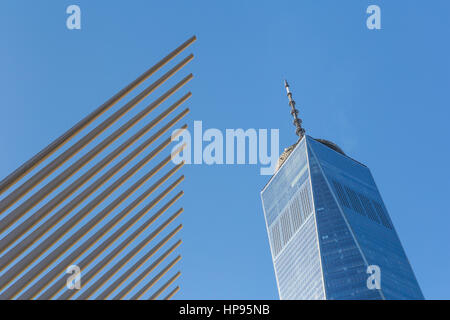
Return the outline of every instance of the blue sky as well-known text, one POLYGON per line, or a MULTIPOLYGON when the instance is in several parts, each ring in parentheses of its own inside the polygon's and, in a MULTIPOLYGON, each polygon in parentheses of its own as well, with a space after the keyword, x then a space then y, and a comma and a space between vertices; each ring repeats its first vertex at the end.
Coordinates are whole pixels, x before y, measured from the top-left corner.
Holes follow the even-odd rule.
MULTIPOLYGON (((0 176, 4 177, 182 42, 195 34, 199 40, 186 53, 193 51, 195 59, 183 72, 193 72, 195 77, 188 86, 194 95, 187 105, 192 109, 187 121, 191 128, 194 120, 202 120, 204 128, 279 128, 281 149, 296 141, 282 80, 288 78, 308 135, 334 141, 349 155, 370 167, 426 298, 431 299, 448 299, 450 259, 450 219, 447 200, 450 190, 448 108, 448 93, 450 82, 449 1, 388 1, 217 1, 41 1, 7 0, 0 3, 0 176), (70 31, 66 28, 66 7, 72 4, 80 5, 82 13, 82 30, 70 31), (382 30, 367 30, 365 9, 372 4, 380 5, 382 15, 382 30)), ((183 214, 181 278, 178 282, 182 289, 176 298, 197 299, 274 299, 278 298, 259 193, 269 178, 259 175, 259 166, 192 166, 185 167, 183 214)))

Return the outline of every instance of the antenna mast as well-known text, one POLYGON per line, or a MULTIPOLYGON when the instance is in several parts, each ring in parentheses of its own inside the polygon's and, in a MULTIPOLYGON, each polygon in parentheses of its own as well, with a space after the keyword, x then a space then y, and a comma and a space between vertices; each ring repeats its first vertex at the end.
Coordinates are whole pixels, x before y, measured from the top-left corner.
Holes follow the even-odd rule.
POLYGON ((298 111, 295 107, 295 102, 292 97, 292 93, 290 91, 288 82, 285 80, 284 82, 287 93, 287 95, 289 99, 289 104, 291 108, 291 113, 294 119, 293 122, 296 128, 296 133, 298 137, 299 135, 299 140, 304 136, 305 132, 305 131, 302 127, 302 121, 298 116, 298 111))

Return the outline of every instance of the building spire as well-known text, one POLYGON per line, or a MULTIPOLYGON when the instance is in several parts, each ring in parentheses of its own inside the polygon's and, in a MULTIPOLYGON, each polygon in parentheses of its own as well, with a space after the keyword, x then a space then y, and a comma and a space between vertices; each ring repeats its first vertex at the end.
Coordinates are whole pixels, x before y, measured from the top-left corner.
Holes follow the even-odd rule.
POLYGON ((289 99, 289 104, 291 108, 291 113, 294 119, 293 122, 296 128, 296 133, 299 137, 300 140, 304 135, 305 131, 302 127, 302 120, 298 118, 298 111, 295 107, 295 102, 292 97, 292 93, 290 91, 288 82, 285 80, 284 82, 287 93, 287 95, 289 99))

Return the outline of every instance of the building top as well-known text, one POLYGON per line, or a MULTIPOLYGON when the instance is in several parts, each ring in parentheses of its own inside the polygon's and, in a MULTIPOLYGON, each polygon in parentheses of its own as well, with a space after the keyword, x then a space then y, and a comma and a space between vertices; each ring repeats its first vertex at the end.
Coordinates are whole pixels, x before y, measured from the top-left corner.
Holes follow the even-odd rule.
MULTIPOLYGON (((296 128, 296 133, 299 137, 296 143, 287 148, 284 149, 284 152, 280 155, 275 172, 277 172, 283 164, 288 158, 292 152, 298 144, 305 136, 305 130, 302 126, 302 120, 298 116, 298 111, 296 108, 296 103, 293 98, 288 82, 285 79, 284 83, 287 94, 289 101, 289 105, 291 108, 291 114, 294 119, 293 123, 296 128)), ((349 158, 359 163, 359 162, 347 156, 344 152, 339 146, 332 142, 328 140, 322 139, 317 139, 309 137, 344 156, 349 158)))
MULTIPOLYGON (((278 160, 276 171, 278 171, 278 170, 286 160, 295 148, 298 143, 301 139, 294 144, 289 147, 284 149, 283 153, 280 156, 278 160)), ((313 138, 314 140, 319 142, 333 150, 345 156, 347 156, 339 146, 332 142, 328 140, 323 139, 319 139, 313 138)))
POLYGON ((337 152, 345 156, 347 156, 346 155, 340 147, 334 143, 328 140, 322 139, 313 139, 323 144, 337 152))

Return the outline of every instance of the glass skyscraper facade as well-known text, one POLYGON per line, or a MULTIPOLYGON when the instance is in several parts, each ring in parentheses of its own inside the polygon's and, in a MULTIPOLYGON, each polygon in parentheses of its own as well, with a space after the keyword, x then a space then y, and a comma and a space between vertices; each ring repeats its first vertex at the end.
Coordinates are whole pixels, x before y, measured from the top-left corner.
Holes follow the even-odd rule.
POLYGON ((292 149, 269 182, 261 192, 262 201, 280 299, 423 299, 422 293, 370 171, 366 166, 345 155, 338 147, 329 142, 305 136, 292 149), (379 267, 380 284, 379 289, 368 285, 368 266, 375 266, 379 267))

